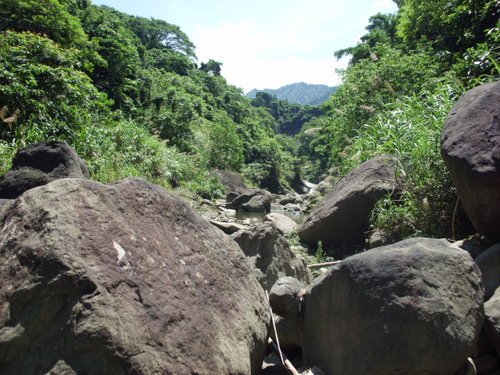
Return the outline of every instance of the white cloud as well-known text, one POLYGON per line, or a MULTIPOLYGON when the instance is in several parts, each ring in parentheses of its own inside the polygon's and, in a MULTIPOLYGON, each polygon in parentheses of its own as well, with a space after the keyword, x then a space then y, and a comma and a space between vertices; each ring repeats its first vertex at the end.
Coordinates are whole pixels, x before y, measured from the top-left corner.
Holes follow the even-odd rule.
POLYGON ((337 62, 331 51, 317 51, 318 46, 310 40, 311 35, 305 35, 298 30, 283 30, 279 33, 267 32, 260 27, 247 21, 239 23, 227 21, 212 29, 202 27, 198 27, 192 37, 193 41, 197 47, 197 53, 199 60, 203 62, 212 59, 222 62, 222 73, 229 82, 248 91, 253 88, 277 88, 284 85, 296 82, 319 83, 331 85, 339 84, 339 79, 334 69, 346 67, 346 60, 337 62))
POLYGON ((163 19, 171 23, 180 25, 197 47, 197 54, 200 61, 205 62, 212 59, 222 62, 222 73, 230 83, 247 90, 254 88, 274 88, 294 82, 322 83, 332 85, 339 84, 339 78, 335 72, 335 68, 345 68, 347 60, 337 62, 333 55, 334 51, 354 45, 364 33, 370 16, 378 12, 395 12, 396 6, 392 0, 198 0, 145 0, 141 1, 129 0, 93 0, 93 3, 110 5, 128 13, 163 19))
MULTIPOLYGON (((335 70, 347 67, 347 59, 337 61, 333 55, 334 51, 354 45, 365 32, 364 28, 367 24, 370 16, 378 12, 394 12, 395 6, 392 0, 382 0, 355 2, 324 0, 288 0, 277 10, 268 5, 267 13, 262 7, 264 3, 259 1, 241 17, 234 17, 211 26, 196 26, 190 37, 197 47, 197 55, 201 63, 213 59, 223 63, 222 73, 229 82, 247 91, 253 88, 275 88, 295 82, 320 83, 331 85, 339 85, 340 79, 335 70)), ((279 4, 265 2, 274 6, 279 4)))

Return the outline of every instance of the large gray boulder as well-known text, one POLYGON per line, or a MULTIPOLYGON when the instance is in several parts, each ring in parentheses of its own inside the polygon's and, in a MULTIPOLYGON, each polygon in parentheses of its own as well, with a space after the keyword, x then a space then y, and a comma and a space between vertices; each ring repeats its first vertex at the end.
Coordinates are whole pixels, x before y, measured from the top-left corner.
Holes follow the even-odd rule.
POLYGON ((160 188, 141 180, 127 180, 108 186, 88 180, 62 179, 26 192, 4 211, 0 235, 0 374, 32 374, 61 373, 94 374, 258 374, 264 354, 270 318, 264 292, 252 274, 245 257, 234 241, 200 217, 183 201, 160 188))
POLYGON ((475 88, 466 93, 454 106, 447 119, 441 135, 441 153, 445 163, 450 172, 452 180, 457 190, 464 209, 477 231, 496 243, 500 241, 500 169, 500 81, 496 81, 475 88))
MULTIPOLYGON (((318 203, 306 218, 303 224, 298 230, 299 237, 306 243, 314 244, 321 240, 326 249, 333 249, 343 246, 364 243, 365 239, 365 233, 369 228, 370 215, 376 203, 385 196, 398 190, 398 184, 396 178, 398 161, 394 157, 383 155, 367 161, 351 172, 337 184, 323 200, 318 203)), ((333 253, 337 258, 352 254, 344 252, 350 248, 346 246, 343 253, 333 253)))
POLYGON ((291 250, 288 242, 273 224, 269 223, 261 223, 250 229, 239 231, 231 236, 236 241, 247 257, 248 260, 251 265, 258 280, 264 289, 269 290, 280 277, 291 276, 307 284, 310 280, 310 273, 304 261, 296 256, 294 252, 291 250))
POLYGON ((500 288, 499 286, 489 301, 486 302, 484 306, 486 318, 485 327, 486 332, 497 353, 498 356, 500 356, 500 288))
POLYGON ((445 240, 415 238, 365 252, 348 258, 315 280, 306 293, 305 298, 304 337, 303 351, 306 364, 324 366, 329 374, 372 375, 404 374, 409 375, 451 375, 473 354, 477 338, 483 322, 483 293, 480 271, 467 252, 450 246, 445 240))
POLYGON ((51 141, 32 144, 19 151, 14 158, 12 168, 4 176, 0 177, 0 198, 9 199, 14 199, 29 189, 46 184, 51 181, 63 178, 89 178, 89 171, 84 161, 79 157, 74 149, 65 142, 51 141))

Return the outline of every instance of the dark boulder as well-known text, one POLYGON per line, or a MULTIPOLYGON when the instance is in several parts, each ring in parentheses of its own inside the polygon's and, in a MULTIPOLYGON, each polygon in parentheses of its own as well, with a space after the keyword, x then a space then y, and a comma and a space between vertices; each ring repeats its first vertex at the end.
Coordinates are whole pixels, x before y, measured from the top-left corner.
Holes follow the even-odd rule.
POLYGON ((227 199, 226 208, 233 209, 237 211, 256 212, 270 212, 271 208, 272 196, 268 191, 257 189, 250 189, 238 194, 228 194, 227 199))
POLYGON ((143 180, 127 180, 108 186, 88 180, 74 179, 61 179, 26 192, 8 207, 1 223, 0 236, 0 374, 64 373, 95 374, 258 374, 263 359, 269 326, 269 313, 263 289, 252 275, 246 259, 234 241, 200 217, 182 200, 143 180))
POLYGON ((299 166, 295 166, 294 171, 294 176, 290 184, 291 187, 296 193, 301 194, 306 194, 310 191, 302 177, 302 172, 299 166))
POLYGON ((16 198, 29 189, 46 184, 54 180, 64 178, 89 178, 89 171, 84 161, 79 157, 74 149, 65 142, 53 141, 34 144, 28 146, 17 153, 13 161, 13 166, 4 176, 0 177, 0 198, 12 199, 16 198))
POLYGON ((492 344, 495 349, 498 356, 500 356, 500 286, 495 292, 493 296, 486 302, 484 306, 486 319, 485 326, 485 330, 492 344))
POLYGON ((286 276, 281 278, 274 284, 269 293, 270 304, 274 313, 284 317, 289 317, 298 318, 300 315, 301 306, 300 308, 302 294, 305 288, 303 283, 293 277, 286 276))
POLYGON ((464 209, 477 231, 494 242, 500 241, 500 108, 500 81, 496 81, 475 88, 466 93, 454 106, 447 119, 441 135, 441 153, 445 163, 448 168, 464 209))
POLYGON ((483 284, 485 291, 485 300, 487 300, 492 296, 496 289, 500 287, 500 243, 490 247, 484 251, 475 258, 475 261, 481 271, 483 280, 483 284))
POLYGON ((299 238, 308 244, 314 244, 321 240, 326 249, 334 249, 344 247, 342 253, 333 253, 337 257, 352 255, 348 251, 350 245, 364 244, 369 225, 370 215, 376 203, 382 198, 391 193, 398 191, 398 184, 396 178, 398 161, 394 157, 383 155, 367 161, 351 172, 338 183, 328 195, 313 208, 298 231, 299 238))
POLYGON ((217 177, 225 188, 225 194, 233 193, 240 194, 248 189, 243 181, 242 177, 239 173, 230 171, 220 170, 213 170, 210 175, 217 177))
MULTIPOLYGON (((288 347, 293 346, 302 347, 302 297, 305 287, 303 283, 292 277, 282 277, 274 284, 269 293, 269 299, 272 310, 275 315, 276 328, 278 333, 279 340, 282 347, 288 347)), ((270 332, 274 339, 274 332, 270 332)))
POLYGON ((480 271, 467 252, 451 246, 444 240, 417 238, 363 252, 346 259, 316 279, 305 294, 304 339, 303 348, 306 364, 324 366, 329 374, 370 375, 402 374, 409 375, 450 375, 460 368, 473 353, 483 322, 483 293, 480 271))
POLYGON ((263 288, 269 290, 280 277, 291 276, 307 284, 310 280, 310 273, 304 261, 298 258, 290 248, 288 241, 281 234, 277 228, 271 223, 261 223, 250 229, 237 232, 231 237, 236 241, 247 257, 259 281, 263 288))

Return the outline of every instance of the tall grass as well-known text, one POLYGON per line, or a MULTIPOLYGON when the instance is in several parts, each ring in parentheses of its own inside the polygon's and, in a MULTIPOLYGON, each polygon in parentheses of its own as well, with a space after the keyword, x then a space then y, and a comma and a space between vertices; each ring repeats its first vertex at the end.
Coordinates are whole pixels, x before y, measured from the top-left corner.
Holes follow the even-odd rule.
POLYGON ((442 79, 436 82, 432 89, 426 89, 417 94, 402 97, 387 104, 360 129, 353 142, 344 152, 348 155, 342 166, 346 171, 379 154, 392 154, 400 160, 400 166, 397 176, 404 190, 401 195, 387 197, 378 203, 372 215, 373 226, 383 230, 393 241, 415 235, 438 236, 450 236, 453 231, 451 227, 453 211, 456 200, 456 193, 440 154, 440 145, 439 141, 442 128, 448 114, 456 100, 463 93, 464 88, 459 82, 449 79, 442 79))

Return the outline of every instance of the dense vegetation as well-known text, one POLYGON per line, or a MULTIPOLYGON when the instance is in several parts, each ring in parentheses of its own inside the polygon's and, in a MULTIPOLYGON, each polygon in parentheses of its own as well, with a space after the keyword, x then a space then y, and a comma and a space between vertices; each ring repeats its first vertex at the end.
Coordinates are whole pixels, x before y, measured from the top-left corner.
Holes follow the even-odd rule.
POLYGON ((254 107, 238 88, 229 85, 220 74, 221 63, 211 60, 198 66, 192 42, 178 27, 164 21, 130 16, 108 7, 92 5, 89 0, 4 0, 0 9, 0 106, 3 118, 12 118, 0 130, 0 173, 6 172, 14 152, 25 144, 44 140, 61 139, 70 143, 89 164, 93 177, 104 182, 129 176, 142 176, 168 187, 184 187, 203 196, 213 197, 221 194, 221 186, 208 174, 211 169, 225 169, 243 172, 249 181, 279 191, 293 178, 293 148, 286 137, 277 135, 275 121, 265 109, 254 107))
MULTIPOLYGON (((0 131, 0 174, 6 171, 16 150, 29 142, 57 139, 68 141, 88 163, 94 178, 106 182, 129 176, 142 176, 169 188, 181 188, 206 197, 216 197, 222 193, 221 186, 208 172, 213 169, 227 169, 241 172, 251 182, 278 192, 287 187, 301 169, 308 179, 318 181, 329 175, 340 177, 365 160, 382 153, 396 154, 400 161, 400 176, 404 189, 402 195, 386 197, 373 213, 373 225, 383 229, 394 239, 417 234, 441 236, 451 234, 456 196, 439 155, 438 138, 446 115, 457 98, 467 89, 499 77, 499 3, 495 0, 398 0, 399 11, 392 15, 377 14, 370 18, 367 33, 357 45, 335 52, 336 56, 351 56, 350 66, 343 73, 343 83, 320 108, 293 104, 261 92, 251 101, 241 90, 228 84, 221 75, 222 63, 212 60, 198 63, 193 44, 180 28, 164 21, 131 16, 103 6, 95 6, 88 0, 3 0, 0 9, 0 131)), ((456 231, 465 231, 458 220, 456 231)))
POLYGON ((260 90, 254 89, 246 94, 250 98, 254 99, 258 93, 265 93, 274 96, 278 99, 286 101, 294 104, 316 106, 323 104, 337 88, 325 85, 317 84, 309 84, 302 82, 299 83, 295 83, 284 86, 278 89, 266 89, 260 90))
POLYGON ((350 67, 344 72, 343 83, 322 107, 326 114, 307 123, 299 136, 301 143, 300 152, 306 162, 304 170, 309 178, 318 180, 328 175, 341 176, 362 162, 376 155, 385 153, 397 156, 400 161, 400 179, 404 187, 403 195, 386 197, 373 213, 373 226, 383 229, 394 240, 413 235, 448 236, 467 233, 467 223, 459 218, 453 218, 457 197, 440 156, 439 136, 446 117, 453 104, 464 91, 485 82, 498 79, 500 74, 499 55, 499 26, 500 4, 494 0, 436 0, 430 1, 398 0, 399 11, 392 15, 378 14, 370 18, 366 33, 357 45, 336 52, 337 57, 351 55, 350 67))
POLYGON ((272 116, 276 122, 276 128, 279 133, 283 133, 289 135, 294 135, 300 132, 304 124, 324 114, 324 112, 320 107, 316 106, 302 105, 291 103, 289 101, 277 99, 277 97, 265 92, 257 92, 255 97, 252 101, 252 106, 265 108, 272 116))

